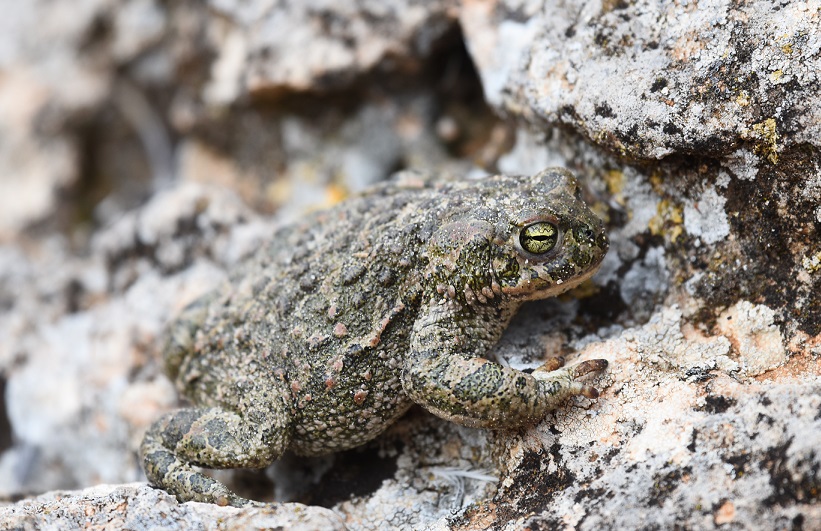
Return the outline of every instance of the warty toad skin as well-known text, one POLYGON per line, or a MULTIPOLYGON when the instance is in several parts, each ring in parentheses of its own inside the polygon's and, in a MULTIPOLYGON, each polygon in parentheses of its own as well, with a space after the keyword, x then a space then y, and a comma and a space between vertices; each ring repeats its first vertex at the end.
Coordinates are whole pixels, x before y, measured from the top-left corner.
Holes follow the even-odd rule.
POLYGON ((169 329, 164 354, 166 371, 192 406, 166 414, 150 427, 140 448, 148 480, 181 499, 241 506, 250 503, 195 468, 265 467, 289 449, 306 456, 353 448, 377 436, 415 403, 441 417, 466 426, 500 428, 534 424, 572 395, 598 396, 595 389, 576 380, 581 375, 607 367, 605 360, 591 360, 565 369, 552 361, 529 375, 484 359, 523 301, 553 297, 589 278, 598 268, 609 246, 602 223, 581 200, 576 179, 564 169, 549 169, 532 176, 494 176, 479 180, 445 180, 406 172, 397 179, 277 231, 256 255, 234 271, 228 283, 189 306, 169 329))

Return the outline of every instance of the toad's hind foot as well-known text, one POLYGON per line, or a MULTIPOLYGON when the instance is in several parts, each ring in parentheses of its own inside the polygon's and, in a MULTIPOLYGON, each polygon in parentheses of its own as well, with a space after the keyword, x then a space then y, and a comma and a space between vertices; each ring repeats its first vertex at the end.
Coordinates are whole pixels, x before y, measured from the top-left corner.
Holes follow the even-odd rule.
MULTIPOLYGON (((257 504, 231 492, 225 485, 197 470, 197 466, 212 468, 260 468, 268 465, 280 455, 287 445, 289 436, 286 416, 269 414, 267 423, 263 425, 246 420, 238 414, 218 408, 187 408, 168 413, 151 426, 144 437, 140 450, 146 475, 150 483, 175 495, 180 502, 195 501, 242 507, 257 504)), ((251 418, 262 418, 253 413, 251 418)))
POLYGON ((223 484, 196 470, 187 464, 181 461, 170 451, 144 443, 142 447, 144 468, 150 484, 163 489, 172 494, 181 502, 192 501, 211 503, 222 506, 244 507, 257 503, 234 494, 223 484))

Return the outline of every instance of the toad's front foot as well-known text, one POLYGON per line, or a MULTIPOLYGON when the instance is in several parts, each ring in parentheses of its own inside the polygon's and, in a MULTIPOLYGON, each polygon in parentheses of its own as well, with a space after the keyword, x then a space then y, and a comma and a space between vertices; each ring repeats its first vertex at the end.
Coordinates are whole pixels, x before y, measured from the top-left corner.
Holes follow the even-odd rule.
POLYGON ((535 424, 561 405, 569 397, 579 394, 593 399, 599 395, 596 389, 576 379, 586 374, 606 368, 606 360, 591 360, 569 367, 561 367, 561 360, 552 360, 529 374, 476 357, 470 357, 457 353, 439 353, 419 350, 409 356, 402 374, 403 387, 410 398, 438 416, 466 426, 502 429, 535 424))
POLYGON ((599 392, 596 388, 578 381, 578 378, 587 374, 604 370, 608 365, 608 361, 603 359, 588 360, 568 367, 563 367, 564 362, 563 358, 554 358, 532 372, 533 378, 546 385, 543 385, 549 395, 560 399, 576 395, 581 395, 591 399, 598 398, 599 392))

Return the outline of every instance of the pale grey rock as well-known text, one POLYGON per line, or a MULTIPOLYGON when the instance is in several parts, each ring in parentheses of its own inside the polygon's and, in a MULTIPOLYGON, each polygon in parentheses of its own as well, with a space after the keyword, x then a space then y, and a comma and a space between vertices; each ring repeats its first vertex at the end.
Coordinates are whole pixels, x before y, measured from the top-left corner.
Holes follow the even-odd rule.
POLYGON ((529 130, 525 129, 517 130, 516 142, 511 150, 499 159, 498 165, 501 172, 513 174, 521 173, 525 174, 540 171, 540 168, 551 167, 563 167, 568 165, 568 157, 563 157, 559 150, 544 146, 544 140, 529 130))
POLYGON ((0 314, 0 362, 7 380, 5 405, 15 440, 7 459, 0 460, 0 492, 6 494, 136 480, 142 476, 132 453, 145 427, 164 409, 171 407, 176 397, 172 386, 153 371, 136 378, 146 361, 145 353, 173 313, 224 278, 223 266, 250 253, 271 229, 231 193, 190 182, 158 194, 139 211, 124 215, 117 223, 97 232, 90 243, 90 257, 74 256, 64 239, 55 237, 31 246, 26 251, 13 247, 1 249, 0 290, 9 310, 0 314))
POLYGON ((817 1, 783 3, 763 0, 739 4, 728 1, 673 3, 650 0, 634 2, 565 2, 502 0, 464 2, 459 18, 468 44, 480 73, 488 100, 498 107, 537 123, 570 125, 593 142, 616 153, 643 159, 659 159, 674 153, 729 155, 740 145, 756 151, 760 158, 775 161, 782 150, 805 142, 820 146, 821 36, 817 1))
POLYGON ((72 183, 76 177, 77 158, 72 145, 67 139, 58 137, 43 139, 37 132, 36 123, 40 114, 48 103, 50 93, 33 75, 14 69, 0 84, 0 181, 0 242, 12 239, 14 235, 28 224, 43 218, 54 209, 58 190, 72 183))
POLYGON ((513 500, 514 510, 505 514, 504 509, 476 509, 472 521, 487 523, 492 514, 499 529, 566 527, 582 529, 674 527, 716 529, 728 523, 744 528, 817 528, 821 523, 821 507, 816 496, 821 458, 816 448, 821 440, 821 376, 817 371, 788 373, 758 381, 748 376, 732 376, 738 369, 726 338, 705 336, 688 325, 681 311, 674 308, 656 313, 646 325, 632 328, 604 341, 589 344, 581 350, 584 356, 614 355, 608 396, 586 412, 572 409, 558 413, 553 428, 545 422, 536 429, 539 439, 523 436, 508 447, 513 464, 529 455, 561 471, 551 476, 553 493, 539 501, 523 496, 534 478, 517 480, 515 466, 501 483, 495 499, 513 500), (581 450, 589 459, 581 460, 574 458, 581 450))
POLYGON ((699 238, 701 242, 708 244, 714 244, 726 238, 730 232, 730 225, 725 212, 726 198, 718 194, 715 188, 708 186, 696 200, 686 202, 684 209, 684 227, 689 234, 699 238))
POLYGON ((81 176, 82 148, 73 129, 102 106, 118 98, 116 85, 116 68, 137 58, 162 38, 166 29, 164 11, 152 0, 87 0, 52 2, 41 0, 26 2, 3 0, 0 4, 4 16, 0 26, 0 139, 0 241, 7 241, 31 224, 49 220, 61 206, 59 194, 74 185, 81 176))
POLYGON ((242 87, 253 95, 273 96, 288 92, 321 91, 344 88, 358 77, 378 67, 390 69, 401 68, 403 62, 412 64, 431 52, 436 43, 455 24, 456 2, 449 0, 422 2, 410 0, 359 0, 348 2, 313 0, 299 2, 211 0, 210 4, 216 12, 230 21, 232 28, 222 31, 220 69, 212 79, 214 93, 229 97, 237 93, 236 87, 242 87))
POLYGON ((80 491, 57 491, 10 505, 0 506, 0 522, 4 529, 37 530, 41 531, 85 528, 147 530, 200 530, 271 529, 285 528, 297 531, 322 530, 347 530, 341 518, 327 509, 296 504, 286 504, 275 507, 241 509, 198 503, 178 504, 172 496, 142 484, 121 485, 101 485, 80 491))
POLYGON ((718 327, 724 337, 732 343, 739 354, 740 370, 747 375, 754 376, 762 375, 785 364, 788 360, 788 352, 784 345, 784 338, 779 327, 775 323, 776 313, 765 305, 755 305, 748 301, 742 300, 724 311, 718 318, 718 327))
POLYGON ((664 255, 664 250, 659 247, 651 247, 641 259, 634 261, 629 271, 624 274, 619 287, 621 297, 624 302, 633 309, 634 313, 638 313, 641 307, 646 312, 653 309, 655 305, 653 299, 658 294, 663 294, 668 289, 669 279, 669 274, 664 255))

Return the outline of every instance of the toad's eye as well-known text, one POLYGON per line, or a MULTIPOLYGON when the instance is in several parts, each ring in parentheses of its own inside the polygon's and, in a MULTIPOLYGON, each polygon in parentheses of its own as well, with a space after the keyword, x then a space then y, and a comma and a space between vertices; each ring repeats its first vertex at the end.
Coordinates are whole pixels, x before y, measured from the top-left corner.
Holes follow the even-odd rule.
POLYGON ((558 240, 558 230, 556 226, 547 222, 537 222, 523 228, 519 235, 520 243, 523 249, 530 253, 538 255, 545 254, 554 248, 558 240))

